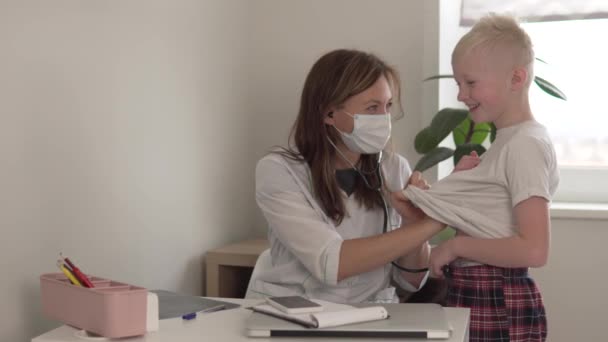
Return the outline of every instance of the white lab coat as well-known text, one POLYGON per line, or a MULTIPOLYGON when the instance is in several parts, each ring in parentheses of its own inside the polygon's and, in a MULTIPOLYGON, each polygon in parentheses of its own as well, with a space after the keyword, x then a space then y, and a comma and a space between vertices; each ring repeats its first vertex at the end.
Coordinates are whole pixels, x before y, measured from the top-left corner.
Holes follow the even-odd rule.
MULTIPOLYGON (((347 239, 372 236, 383 233, 383 209, 368 210, 358 204, 354 197, 342 192, 347 212, 341 224, 337 227, 324 213, 312 193, 310 170, 306 163, 291 160, 275 153, 270 153, 258 162, 256 170, 256 200, 268 223, 268 236, 271 246, 271 255, 272 263, 267 263, 266 269, 255 271, 256 276, 249 285, 249 295, 256 297, 290 295, 300 295, 339 303, 378 302, 398 302, 394 287, 390 285, 391 274, 396 282, 406 290, 415 291, 425 284, 426 278, 417 289, 402 278, 400 272, 389 264, 374 270, 348 278, 338 282, 337 277, 340 250, 342 242, 347 239)), ((391 191, 403 189, 411 173, 408 162, 402 156, 392 153, 386 153, 382 165, 385 177, 385 183, 391 191)), ((389 230, 401 226, 401 217, 393 209, 389 207, 389 230)))

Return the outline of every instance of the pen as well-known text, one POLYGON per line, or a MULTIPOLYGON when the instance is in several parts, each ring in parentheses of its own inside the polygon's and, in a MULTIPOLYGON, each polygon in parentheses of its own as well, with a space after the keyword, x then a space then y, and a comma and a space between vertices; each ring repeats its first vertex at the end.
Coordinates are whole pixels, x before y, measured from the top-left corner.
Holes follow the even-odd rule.
POLYGON ((95 287, 94 286, 88 278, 88 277, 81 272, 80 269, 75 266, 69 259, 69 258, 65 257, 64 259, 66 263, 70 266, 72 271, 74 275, 80 282, 82 284, 86 287, 91 288, 95 287))
MULTIPOLYGON (((198 312, 199 313, 209 313, 222 310, 225 309, 225 305, 221 304, 199 311, 198 312)), ((197 317, 197 312, 194 312, 193 313, 189 313, 182 316, 182 319, 187 320, 191 320, 197 317)))
POLYGON ((195 312, 193 313, 186 314, 182 316, 182 319, 187 320, 191 320, 195 318, 196 318, 197 314, 195 312))
POLYGON ((78 280, 70 271, 66 266, 61 263, 61 260, 57 260, 57 265, 63 273, 64 273, 71 283, 77 286, 82 286, 78 280))

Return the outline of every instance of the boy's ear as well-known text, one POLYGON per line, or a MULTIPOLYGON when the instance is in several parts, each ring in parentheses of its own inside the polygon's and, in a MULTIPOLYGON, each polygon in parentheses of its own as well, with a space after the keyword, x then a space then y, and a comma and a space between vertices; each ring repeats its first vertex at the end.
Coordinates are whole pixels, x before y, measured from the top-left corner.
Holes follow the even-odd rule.
POLYGON ((527 83, 528 77, 529 76, 528 72, 525 68, 521 67, 518 67, 513 70, 511 80, 511 84, 512 90, 520 90, 524 88, 527 83))

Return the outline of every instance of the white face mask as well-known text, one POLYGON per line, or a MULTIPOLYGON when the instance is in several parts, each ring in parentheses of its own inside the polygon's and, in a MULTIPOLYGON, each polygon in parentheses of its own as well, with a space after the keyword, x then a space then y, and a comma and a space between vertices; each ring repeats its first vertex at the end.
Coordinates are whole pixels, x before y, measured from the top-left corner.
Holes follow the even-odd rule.
POLYGON ((358 114, 352 115, 347 112, 343 112, 354 118, 354 130, 350 133, 346 133, 336 129, 341 134, 344 144, 353 152, 365 154, 373 154, 381 152, 387 144, 391 134, 391 120, 390 113, 382 114, 358 114))

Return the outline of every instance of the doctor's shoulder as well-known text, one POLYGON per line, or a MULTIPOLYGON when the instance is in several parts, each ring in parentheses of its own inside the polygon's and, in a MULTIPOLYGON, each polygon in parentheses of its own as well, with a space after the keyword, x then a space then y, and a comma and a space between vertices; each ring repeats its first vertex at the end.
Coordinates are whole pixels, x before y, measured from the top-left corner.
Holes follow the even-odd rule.
POLYGON ((259 159, 257 163, 256 168, 261 168, 284 167, 288 164, 292 164, 293 163, 298 164, 304 162, 303 158, 297 151, 288 149, 281 147, 274 147, 259 159))
POLYGON ((287 150, 274 150, 265 155, 257 162, 255 175, 256 185, 258 189, 265 184, 274 188, 281 185, 291 187, 295 177, 301 180, 308 180, 309 174, 307 163, 303 160, 299 154, 286 151, 287 150))

